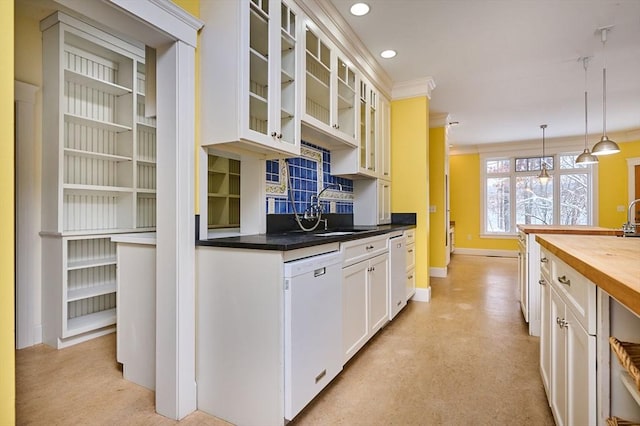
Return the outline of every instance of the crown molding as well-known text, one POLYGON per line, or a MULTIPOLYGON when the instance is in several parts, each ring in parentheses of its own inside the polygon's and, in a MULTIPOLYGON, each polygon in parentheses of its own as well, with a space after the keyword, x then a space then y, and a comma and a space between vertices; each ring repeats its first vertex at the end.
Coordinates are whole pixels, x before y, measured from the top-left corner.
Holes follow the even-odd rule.
POLYGON ((396 100, 421 96, 426 96, 431 100, 431 92, 435 89, 436 85, 434 80, 431 76, 422 78, 395 83, 392 90, 392 100, 396 100))
POLYGON ((330 1, 314 0, 295 0, 296 3, 321 31, 340 49, 342 54, 354 63, 357 67, 376 87, 380 91, 388 98, 390 98, 393 82, 388 74, 380 65, 339 12, 330 1))
MULTIPOLYGON (((516 152, 523 155, 537 155, 541 149, 541 139, 512 142, 487 144, 467 145, 457 145, 453 141, 453 148, 449 151, 451 155, 481 154, 502 155, 509 155, 516 152)), ((584 150, 584 135, 569 137, 546 139, 546 150, 551 154, 561 152, 574 151, 578 152, 584 150)), ((640 129, 633 129, 621 132, 609 133, 610 138, 618 143, 624 143, 640 141, 640 129)), ((589 149, 600 139, 600 134, 588 135, 589 149)))
POLYGON ((447 113, 433 113, 429 115, 429 127, 432 128, 448 127, 449 118, 449 114, 447 113))

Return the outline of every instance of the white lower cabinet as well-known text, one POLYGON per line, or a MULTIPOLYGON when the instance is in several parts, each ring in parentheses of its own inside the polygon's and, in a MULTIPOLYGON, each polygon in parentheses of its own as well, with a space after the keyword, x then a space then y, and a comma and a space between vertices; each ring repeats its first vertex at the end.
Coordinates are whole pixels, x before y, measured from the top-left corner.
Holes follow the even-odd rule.
POLYGON ((415 229, 409 229, 411 230, 406 230, 404 234, 406 238, 406 277, 407 275, 406 284, 406 292, 407 300, 411 299, 416 291, 415 265, 416 261, 415 248, 415 229))
POLYGON ((368 260, 362 261, 343 269, 343 347, 345 364, 388 320, 388 305, 389 289, 387 279, 388 275, 389 259, 387 252, 368 260))
POLYGON ((597 371, 595 330, 591 331, 589 323, 595 325, 596 310, 595 305, 596 296, 595 285, 553 256, 543 256, 541 258, 549 258, 552 264, 549 277, 543 264, 541 274, 544 281, 542 293, 542 322, 540 348, 541 373, 555 421, 557 425, 597 425, 597 412, 596 377, 597 371))
POLYGON ((551 293, 550 280, 548 272, 544 267, 548 260, 543 251, 541 254, 541 278, 539 282, 540 288, 540 316, 541 320, 540 337, 540 368, 543 384, 548 396, 551 393, 549 388, 551 369, 551 356, 550 347, 551 341, 550 337, 551 329, 551 293), (543 263, 542 259, 545 259, 543 263))

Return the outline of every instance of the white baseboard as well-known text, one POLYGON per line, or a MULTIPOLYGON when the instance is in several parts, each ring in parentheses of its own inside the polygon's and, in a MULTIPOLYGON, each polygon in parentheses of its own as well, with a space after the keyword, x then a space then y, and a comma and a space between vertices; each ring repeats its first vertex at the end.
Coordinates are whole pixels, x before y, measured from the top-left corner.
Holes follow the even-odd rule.
POLYGON ((447 276, 447 267, 430 267, 429 270, 429 274, 431 277, 446 278, 447 276))
POLYGON ((422 302, 430 302, 431 298, 431 287, 427 287, 429 288, 416 288, 415 294, 411 297, 412 302, 413 301, 422 302))
POLYGON ((485 249, 463 248, 456 247, 454 254, 469 255, 484 256, 507 257, 518 257, 518 250, 507 250, 485 249))

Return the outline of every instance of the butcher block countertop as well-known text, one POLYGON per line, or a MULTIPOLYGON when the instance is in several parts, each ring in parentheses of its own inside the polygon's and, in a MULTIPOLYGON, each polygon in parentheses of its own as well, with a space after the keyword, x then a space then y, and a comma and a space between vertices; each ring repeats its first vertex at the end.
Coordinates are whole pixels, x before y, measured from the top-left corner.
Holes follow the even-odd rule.
POLYGON ((539 235, 535 237, 537 242, 606 292, 635 313, 640 316, 640 238, 627 238, 608 236, 580 235, 539 235))
POLYGON ((609 235, 613 236, 622 235, 622 229, 615 229, 592 226, 580 225, 567 226, 555 225, 518 225, 518 229, 527 234, 563 234, 586 235, 609 235))

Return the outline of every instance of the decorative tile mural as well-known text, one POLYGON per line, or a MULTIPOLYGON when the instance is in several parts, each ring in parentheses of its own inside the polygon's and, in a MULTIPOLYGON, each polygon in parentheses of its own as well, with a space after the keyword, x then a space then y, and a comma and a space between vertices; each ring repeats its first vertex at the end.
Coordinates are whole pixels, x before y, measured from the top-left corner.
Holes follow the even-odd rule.
POLYGON ((322 195, 320 202, 325 213, 353 213, 353 181, 348 179, 330 175, 330 151, 320 147, 301 141, 301 157, 276 160, 268 160, 266 166, 266 205, 268 214, 293 214, 293 208, 289 200, 289 182, 287 171, 291 174, 290 178, 297 212, 301 215, 310 204, 311 196, 318 194, 323 188, 329 187, 322 195), (342 190, 339 189, 338 184, 342 186, 342 190))

